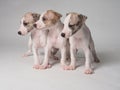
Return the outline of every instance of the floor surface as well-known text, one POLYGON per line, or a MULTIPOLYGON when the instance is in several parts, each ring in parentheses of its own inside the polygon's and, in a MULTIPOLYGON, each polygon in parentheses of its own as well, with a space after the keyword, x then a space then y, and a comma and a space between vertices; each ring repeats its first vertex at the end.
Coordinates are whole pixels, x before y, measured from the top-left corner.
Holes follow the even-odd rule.
MULTIPOLYGON (((120 1, 118 0, 70 0, 59 0, 61 1, 55 0, 2 0, 0 2, 0 22, 0 76, 0 90, 120 90, 120 30, 119 26, 120 22, 120 1), (94 40, 98 56, 99 57, 101 62, 99 64, 93 63, 94 69, 94 74, 90 75, 85 75, 84 72, 84 55, 83 57, 81 53, 78 53, 77 63, 79 66, 76 70, 72 71, 66 71, 61 68, 59 61, 54 61, 54 65, 50 69, 44 70, 36 70, 32 68, 33 62, 33 58, 32 56, 24 58, 21 57, 24 52, 27 51, 27 47, 28 35, 25 37, 18 36, 17 33, 20 24, 20 20, 24 13, 31 11, 40 13, 48 9, 52 9, 57 11, 63 14, 62 21, 64 20, 66 12, 68 12, 73 11, 82 13, 86 15, 87 15, 88 19, 86 23, 90 29, 94 40)), ((42 58, 44 55, 42 51, 41 50, 41 54, 42 58)))

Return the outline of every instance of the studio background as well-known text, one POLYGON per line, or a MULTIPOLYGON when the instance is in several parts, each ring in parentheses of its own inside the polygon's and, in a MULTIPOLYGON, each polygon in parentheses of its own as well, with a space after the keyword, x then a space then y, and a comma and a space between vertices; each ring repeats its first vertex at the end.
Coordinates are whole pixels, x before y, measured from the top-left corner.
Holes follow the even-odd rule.
POLYGON ((35 90, 35 89, 40 90, 40 89, 45 90, 100 90, 120 90, 120 1, 118 0, 0 0, 0 90, 35 90), (66 71, 62 70, 59 63, 56 64, 51 68, 47 70, 36 70, 32 69, 33 61, 33 57, 21 58, 22 54, 27 51, 28 35, 23 37, 18 35, 17 33, 20 25, 20 20, 25 13, 28 12, 36 12, 41 13, 48 9, 51 9, 57 11, 63 15, 62 20, 63 22, 67 12, 76 12, 81 13, 87 16, 88 18, 86 21, 87 26, 90 28, 95 45, 98 56, 101 61, 98 65, 94 63, 95 67, 95 73, 91 75, 86 75, 83 73, 84 69, 84 63, 74 71, 66 71))

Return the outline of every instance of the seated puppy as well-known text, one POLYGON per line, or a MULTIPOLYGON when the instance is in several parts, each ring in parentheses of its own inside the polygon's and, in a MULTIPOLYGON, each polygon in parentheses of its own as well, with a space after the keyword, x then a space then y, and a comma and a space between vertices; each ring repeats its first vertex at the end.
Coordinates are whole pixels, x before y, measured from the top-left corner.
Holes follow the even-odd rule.
POLYGON ((71 70, 75 69, 75 64, 76 60, 75 56, 76 52, 76 49, 78 49, 82 48, 85 54, 86 61, 85 64, 85 74, 89 74, 93 73, 93 71, 91 67, 91 62, 93 58, 95 62, 99 62, 99 60, 96 54, 96 53, 93 40, 92 39, 91 34, 89 29, 86 25, 85 22, 87 18, 87 17, 81 14, 75 13, 74 12, 67 14, 67 15, 64 21, 64 26, 63 30, 61 34, 61 36, 65 38, 69 38, 70 44, 70 51, 71 59, 71 63, 70 65, 65 67, 66 70, 71 70))
MULTIPOLYGON (((28 56, 29 55, 33 52, 34 59, 34 63, 33 68, 38 69, 39 69, 39 66, 41 62, 40 63, 40 59, 38 49, 41 48, 45 47, 47 39, 48 31, 48 30, 41 31, 43 30, 37 30, 34 25, 37 20, 39 20, 40 14, 36 13, 27 12, 29 13, 27 13, 23 16, 21 20, 21 24, 19 29, 18 34, 23 36, 29 33, 31 33, 29 41, 29 49, 27 53, 26 52, 24 56, 28 56)), ((52 57, 55 53, 56 55, 57 50, 58 49, 53 49, 51 53, 52 57)))
POLYGON ((68 40, 65 38, 61 37, 61 33, 63 29, 63 25, 64 26, 60 19, 62 16, 62 15, 57 12, 56 12, 52 10, 48 10, 46 11, 45 12, 41 14, 40 19, 37 21, 35 26, 37 26, 35 27, 41 30, 42 29, 46 30, 47 29, 49 30, 47 40, 47 44, 45 48, 45 58, 43 63, 40 67, 41 69, 45 69, 48 68, 48 63, 51 49, 54 48, 60 49, 61 53, 61 63, 63 67, 65 65, 66 55, 66 51, 67 53, 66 48, 67 47, 69 48, 68 40))

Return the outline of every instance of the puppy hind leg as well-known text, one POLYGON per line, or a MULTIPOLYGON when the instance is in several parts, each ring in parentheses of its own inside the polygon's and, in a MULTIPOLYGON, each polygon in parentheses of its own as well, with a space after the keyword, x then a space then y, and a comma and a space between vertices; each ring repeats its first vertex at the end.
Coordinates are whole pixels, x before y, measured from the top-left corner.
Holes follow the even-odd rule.
POLYGON ((23 54, 23 57, 31 56, 32 54, 32 42, 31 37, 29 37, 28 46, 28 51, 27 52, 23 54))
POLYGON ((58 49, 54 48, 53 47, 50 53, 50 58, 53 58, 54 60, 58 60, 60 59, 56 56, 55 55, 58 51, 58 49))
POLYGON ((94 60, 94 62, 99 63, 100 61, 98 57, 97 56, 94 44, 93 39, 92 42, 91 42, 89 47, 92 53, 94 60))

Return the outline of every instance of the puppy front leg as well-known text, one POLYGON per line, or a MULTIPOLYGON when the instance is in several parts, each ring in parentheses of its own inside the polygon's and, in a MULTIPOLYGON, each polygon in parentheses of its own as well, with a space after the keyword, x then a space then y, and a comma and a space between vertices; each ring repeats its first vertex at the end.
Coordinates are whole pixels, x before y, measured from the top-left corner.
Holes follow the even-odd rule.
POLYGON ((62 47, 64 48, 61 48, 61 58, 60 62, 61 60, 61 64, 62 66, 64 70, 66 66, 65 62, 66 58, 66 47, 62 47))
POLYGON ((83 73, 88 74, 92 74, 93 72, 92 68, 91 67, 91 62, 93 58, 92 53, 89 48, 88 48, 84 50, 85 54, 86 61, 85 62, 85 72, 83 73))
POLYGON ((93 40, 91 40, 90 45, 90 49, 94 58, 94 62, 99 63, 100 61, 98 57, 97 56, 94 44, 93 40))
POLYGON ((22 56, 25 57, 32 55, 32 42, 31 37, 29 37, 28 46, 28 51, 22 56))
POLYGON ((32 49, 33 51, 34 63, 33 68, 38 69, 39 69, 40 64, 40 60, 39 56, 38 47, 37 49, 34 45, 32 49))
POLYGON ((46 46, 45 49, 45 56, 42 66, 41 64, 39 68, 42 69, 46 69, 51 67, 48 61, 49 61, 49 57, 51 48, 48 46, 46 46))
POLYGON ((69 66, 65 67, 65 70, 74 70, 75 68, 76 60, 75 56, 76 58, 76 49, 75 49, 71 47, 70 48, 71 60, 71 62, 69 66))

